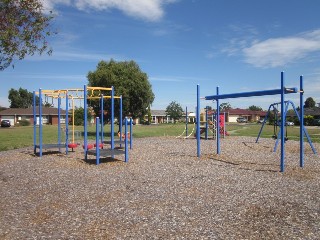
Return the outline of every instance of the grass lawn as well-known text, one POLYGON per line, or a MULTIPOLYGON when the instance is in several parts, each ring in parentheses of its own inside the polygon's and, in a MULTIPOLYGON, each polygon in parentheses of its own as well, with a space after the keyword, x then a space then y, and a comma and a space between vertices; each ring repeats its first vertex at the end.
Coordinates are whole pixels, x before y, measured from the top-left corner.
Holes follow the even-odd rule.
MULTIPOLYGON (((0 128, 0 151, 25 147, 33 145, 33 126, 25 126, 27 127, 22 127, 0 128)), ((185 125, 181 123, 175 124, 144 125, 133 126, 134 137, 140 138, 144 137, 171 136, 178 136, 180 135, 185 136, 185 125)), ((230 134, 232 136, 248 136, 257 137, 262 124, 228 124, 226 129, 230 134)), ((43 128, 43 143, 57 143, 58 135, 58 126, 46 125, 43 128)), ((308 128, 308 132, 313 142, 320 142, 320 127, 314 127, 312 128, 308 128)), ((299 140, 299 127, 287 127, 287 135, 290 140, 299 140)), ((274 134, 274 127, 270 125, 265 125, 261 137, 266 138, 272 137, 274 134)), ((93 140, 95 137, 95 126, 90 126, 88 129, 88 138, 93 140)), ((192 137, 195 132, 195 125, 189 123, 188 128, 188 133, 192 137)), ((105 138, 110 137, 110 125, 105 125, 105 138)), ((83 134, 83 127, 77 126, 75 130, 79 131, 83 134)), ((65 134, 61 131, 62 141, 64 143, 65 134)), ((83 136, 82 139, 76 139, 76 142, 83 143, 83 136)), ((118 127, 116 124, 115 129, 115 135, 117 135, 118 127)), ((72 142, 72 134, 69 137, 69 142, 72 142)))

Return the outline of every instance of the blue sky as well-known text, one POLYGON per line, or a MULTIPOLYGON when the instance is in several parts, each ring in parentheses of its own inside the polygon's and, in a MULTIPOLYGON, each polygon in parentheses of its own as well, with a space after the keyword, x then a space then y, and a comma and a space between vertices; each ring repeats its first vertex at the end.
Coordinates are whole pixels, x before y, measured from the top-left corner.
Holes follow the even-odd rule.
MULTIPOLYGON (((259 1, 253 0, 97 0, 47 0, 43 2, 47 10, 54 10, 56 16, 51 27, 59 31, 57 35, 47 40, 53 49, 53 55, 28 57, 22 61, 15 61, 15 68, 8 68, 0 73, 1 88, 0 93, 0 105, 8 107, 8 92, 10 88, 25 88, 29 91, 44 89, 82 88, 87 82, 88 71, 94 71, 99 61, 113 59, 117 61, 133 60, 138 63, 142 71, 148 74, 156 98, 151 109, 164 109, 173 100, 192 110, 196 104, 196 85, 200 84, 201 96, 215 95, 216 86, 220 86, 220 94, 280 88, 280 73, 284 70, 286 87, 299 87, 299 76, 304 75, 305 98, 313 97, 316 102, 320 102, 320 1, 316 0, 279 0, 259 1)), ((230 103, 232 107, 246 108, 253 105, 267 109, 270 104, 280 100, 280 96, 230 99, 221 101, 230 103)), ((288 94, 285 98, 298 104, 299 94, 288 94)), ((213 102, 205 101, 202 105, 213 105, 213 102)))

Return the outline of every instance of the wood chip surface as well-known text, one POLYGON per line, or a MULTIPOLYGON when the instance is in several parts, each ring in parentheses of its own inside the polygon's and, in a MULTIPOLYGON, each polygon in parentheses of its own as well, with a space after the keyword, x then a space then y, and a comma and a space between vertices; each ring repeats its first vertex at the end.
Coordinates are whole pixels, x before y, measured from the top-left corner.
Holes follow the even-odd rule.
MULTIPOLYGON (((286 152, 285 173, 279 173, 280 148, 274 153, 274 139, 261 139, 255 144, 255 138, 245 137, 228 137, 221 140, 221 155, 216 155, 216 144, 214 140, 201 141, 201 158, 197 158, 196 139, 180 139, 163 137, 134 139, 133 149, 129 151, 129 162, 125 164, 123 156, 116 156, 116 159, 101 159, 101 165, 95 165, 94 156, 89 156, 90 160, 85 163, 83 150, 79 148, 68 154, 46 151, 42 158, 33 155, 33 147, 0 152, 0 239, 164 239, 320 239, 320 157, 313 153, 309 145, 305 143, 305 168, 299 168, 299 142, 286 141, 286 152)), ((320 153, 320 144, 314 144, 316 150, 320 153)))

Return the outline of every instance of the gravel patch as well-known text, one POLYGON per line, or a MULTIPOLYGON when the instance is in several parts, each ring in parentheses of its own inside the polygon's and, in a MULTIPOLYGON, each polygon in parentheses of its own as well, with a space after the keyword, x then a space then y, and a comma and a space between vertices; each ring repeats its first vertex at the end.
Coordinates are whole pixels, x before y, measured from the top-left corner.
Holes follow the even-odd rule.
MULTIPOLYGON (((81 148, 67 155, 59 153, 45 153, 41 159, 33 154, 33 147, 29 148, 0 152, 0 239, 231 239, 320 239, 320 160, 318 155, 314 155, 307 143, 305 147, 305 168, 299 168, 299 142, 286 141, 286 166, 284 174, 279 172, 280 153, 273 153, 274 139, 260 139, 257 145, 254 138, 246 137, 228 137, 221 140, 222 154, 215 155, 215 140, 201 141, 201 158, 196 158, 196 139, 179 139, 162 137, 135 139, 133 148, 130 152, 129 163, 124 163, 122 156, 117 159, 103 159, 97 167, 93 156, 89 156, 90 160, 86 162, 81 148)), ((316 149, 320 153, 320 144, 314 144, 316 149)))

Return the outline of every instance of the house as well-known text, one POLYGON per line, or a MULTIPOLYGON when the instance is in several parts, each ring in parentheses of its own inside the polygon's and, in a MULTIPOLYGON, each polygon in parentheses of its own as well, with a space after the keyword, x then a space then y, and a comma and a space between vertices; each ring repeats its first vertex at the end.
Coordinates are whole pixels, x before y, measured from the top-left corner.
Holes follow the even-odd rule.
MULTIPOLYGON (((30 121, 30 124, 33 124, 33 108, 9 108, 2 111, 0 111, 0 120, 9 120, 12 126, 19 123, 19 121, 23 120, 27 120, 30 121)), ((58 124, 58 108, 53 108, 43 107, 42 110, 42 123, 45 124, 50 124, 54 125, 58 124)), ((61 109, 60 112, 60 123, 65 123, 66 111, 61 109)), ((39 108, 36 108, 36 113, 37 117, 39 114, 39 108)), ((39 123, 39 118, 38 116, 37 118, 37 123, 39 123)))
POLYGON ((313 108, 304 108, 304 115, 306 116, 310 115, 308 116, 312 116, 316 119, 319 119, 320 117, 320 107, 315 107, 313 108))
MULTIPOLYGON (((172 120, 166 113, 165 110, 151 110, 151 123, 159 124, 160 123, 166 123, 173 122, 173 118, 172 120)), ((148 121, 148 115, 145 116, 145 121, 148 121)))
MULTIPOLYGON (((247 119, 248 122, 255 122, 259 120, 260 119, 265 117, 267 113, 267 111, 255 111, 244 109, 236 108, 238 109, 232 109, 222 110, 221 109, 220 114, 225 114, 225 121, 228 122, 232 123, 233 122, 237 122, 237 118, 241 118, 240 117, 247 119)), ((215 110, 213 110, 208 112, 208 116, 211 117, 215 112, 215 110)))
MULTIPOLYGON (((254 122, 259 120, 260 119, 265 117, 267 113, 267 111, 255 111, 236 108, 238 109, 232 109, 224 110, 220 111, 220 114, 225 114, 226 116, 225 121, 228 122, 237 122, 237 118, 242 117, 246 118, 249 122, 254 122)), ((173 119, 170 116, 166 114, 165 110, 151 110, 152 123, 158 124, 159 123, 173 123, 173 119)), ((188 122, 193 124, 196 120, 196 116, 194 112, 188 112, 188 122)), ((209 110, 208 113, 208 117, 212 119, 212 116, 215 112, 215 110, 209 110)), ((201 116, 205 116, 205 110, 201 108, 201 116)), ((185 120, 185 113, 183 113, 181 120, 185 120)), ((146 114, 145 119, 145 121, 148 121, 148 117, 146 114)))
MULTIPOLYGON (((175 121, 169 116, 171 115, 167 115, 165 110, 151 110, 151 123, 157 124, 162 123, 172 123, 175 121)), ((193 112, 188 112, 188 122, 192 123, 195 122, 195 113, 193 112)), ((183 112, 181 119, 181 120, 185 121, 185 112, 183 112)), ((148 121, 148 115, 145 115, 144 120, 147 121, 148 121)))

